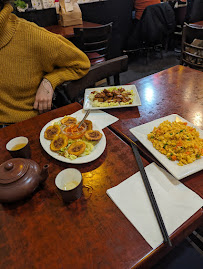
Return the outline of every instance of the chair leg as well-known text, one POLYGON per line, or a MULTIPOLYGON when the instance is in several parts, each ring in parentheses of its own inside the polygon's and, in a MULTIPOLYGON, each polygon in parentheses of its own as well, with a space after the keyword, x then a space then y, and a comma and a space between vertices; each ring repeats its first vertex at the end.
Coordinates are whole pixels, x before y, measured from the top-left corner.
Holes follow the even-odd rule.
POLYGON ((148 65, 149 61, 149 48, 147 48, 146 51, 146 65, 148 65))
POLYGON ((115 74, 117 75, 114 75, 114 85, 120 85, 120 78, 119 74, 115 74))
POLYGON ((163 59, 163 53, 162 46, 161 44, 160 51, 160 58, 163 59))
POLYGON ((107 82, 107 85, 110 86, 110 78, 108 77, 106 78, 107 82))
POLYGON ((168 52, 169 43, 170 37, 168 33, 165 40, 165 52, 168 52))

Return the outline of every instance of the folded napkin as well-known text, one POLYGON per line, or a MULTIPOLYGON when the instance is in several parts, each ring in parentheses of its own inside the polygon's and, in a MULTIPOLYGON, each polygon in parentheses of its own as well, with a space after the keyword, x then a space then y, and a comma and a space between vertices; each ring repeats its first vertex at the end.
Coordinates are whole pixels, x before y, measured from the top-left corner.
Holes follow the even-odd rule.
MULTIPOLYGON (((93 109, 86 120, 89 120, 96 124, 96 126, 102 129, 110 125, 119 120, 118 118, 111 115, 107 113, 100 110, 93 111, 93 109)), ((78 120, 81 120, 84 116, 86 112, 85 110, 81 109, 71 115, 71 116, 76 117, 77 117, 78 120)))
MULTIPOLYGON (((154 194, 159 208, 169 236, 171 234, 188 219, 203 206, 203 199, 201 198, 195 193, 185 186, 164 170, 156 165, 154 162, 145 168, 146 172, 154 194)), ((138 172, 118 185, 108 190, 107 193, 109 196, 122 212, 150 245, 154 249, 158 247, 163 242, 163 238, 153 210, 142 180, 140 172, 138 172)))

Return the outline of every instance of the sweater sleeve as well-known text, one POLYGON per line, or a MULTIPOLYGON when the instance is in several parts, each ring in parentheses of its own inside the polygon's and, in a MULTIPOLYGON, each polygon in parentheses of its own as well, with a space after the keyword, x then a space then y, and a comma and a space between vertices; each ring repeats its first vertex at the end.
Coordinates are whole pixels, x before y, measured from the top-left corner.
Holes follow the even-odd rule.
POLYGON ((45 75, 44 78, 48 79, 52 85, 53 89, 58 85, 64 82, 65 81, 77 80, 81 78, 87 74, 89 70, 90 66, 90 62, 87 56, 79 49, 73 44, 69 41, 61 36, 57 36, 57 45, 58 49, 57 53, 57 57, 54 58, 54 62, 52 64, 55 68, 50 72, 45 75))

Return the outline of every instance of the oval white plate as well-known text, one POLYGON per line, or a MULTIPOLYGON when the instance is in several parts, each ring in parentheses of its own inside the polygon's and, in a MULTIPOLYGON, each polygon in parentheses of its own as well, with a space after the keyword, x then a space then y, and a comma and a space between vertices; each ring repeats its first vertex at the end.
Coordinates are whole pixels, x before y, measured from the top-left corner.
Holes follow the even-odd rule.
POLYGON ((78 157, 77 159, 73 160, 71 160, 54 152, 50 150, 50 145, 51 141, 44 138, 44 133, 47 127, 52 125, 56 122, 62 119, 64 117, 59 117, 47 123, 42 129, 40 133, 40 142, 43 148, 49 155, 58 160, 63 162, 75 164, 81 164, 90 162, 96 159, 104 152, 106 145, 106 139, 105 135, 102 130, 100 130, 93 122, 93 129, 98 131, 103 134, 101 139, 90 154, 82 157, 78 157))

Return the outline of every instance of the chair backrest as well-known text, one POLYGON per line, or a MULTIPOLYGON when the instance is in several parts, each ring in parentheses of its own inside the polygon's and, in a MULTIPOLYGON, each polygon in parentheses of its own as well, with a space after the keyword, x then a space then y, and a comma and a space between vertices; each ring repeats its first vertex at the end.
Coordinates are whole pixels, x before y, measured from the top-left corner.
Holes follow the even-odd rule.
POLYGON ((126 55, 111 59, 93 66, 92 65, 87 75, 80 79, 75 81, 65 82, 59 87, 57 87, 56 94, 57 96, 57 90, 60 94, 60 91, 65 94, 66 98, 71 102, 79 101, 84 95, 85 89, 88 88, 93 87, 95 83, 105 78, 110 76, 114 76, 122 72, 123 72, 127 71, 128 67, 128 57, 129 56, 126 55))
POLYGON ((203 69, 203 28, 192 25, 189 25, 185 23, 184 27, 183 25, 182 44, 181 63, 181 64, 188 65, 194 68, 203 69))
POLYGON ((106 60, 109 59, 109 46, 112 33, 112 23, 96 27, 80 28, 79 27, 75 28, 74 29, 75 38, 77 46, 84 52, 86 53, 89 58, 91 63, 99 63, 102 58, 106 60))

